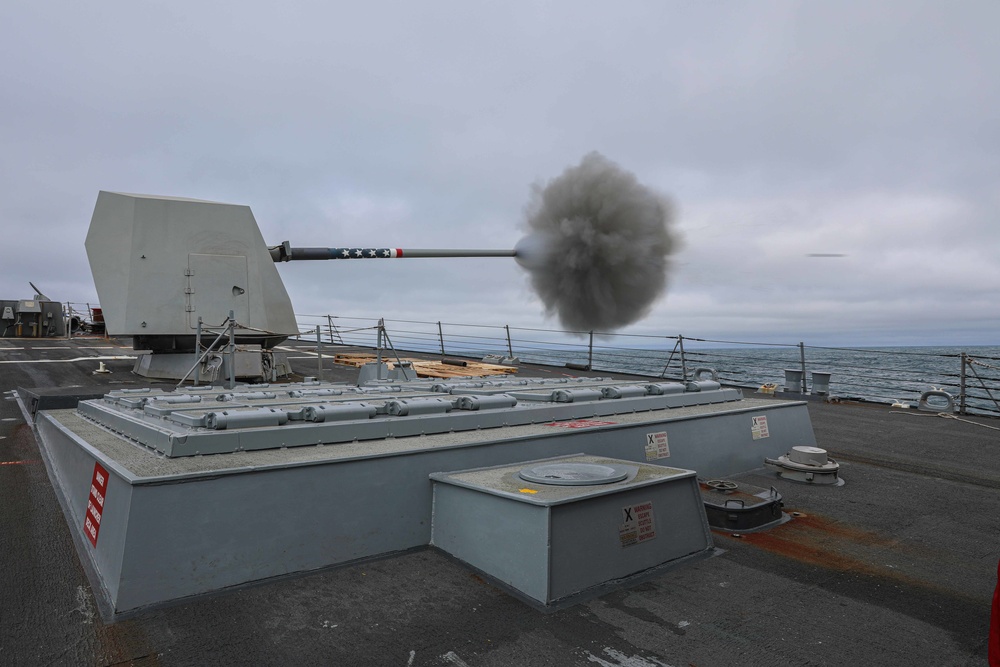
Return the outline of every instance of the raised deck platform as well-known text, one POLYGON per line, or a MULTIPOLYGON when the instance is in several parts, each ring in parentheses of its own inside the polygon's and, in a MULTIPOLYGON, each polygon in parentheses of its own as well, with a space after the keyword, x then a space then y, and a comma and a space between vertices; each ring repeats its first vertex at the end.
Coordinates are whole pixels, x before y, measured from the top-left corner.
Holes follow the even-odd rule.
POLYGON ((103 399, 82 401, 77 409, 42 411, 35 417, 43 452, 84 560, 89 561, 109 619, 141 608, 288 573, 309 571, 426 546, 431 542, 432 508, 430 474, 585 452, 632 461, 666 463, 715 478, 747 471, 795 445, 815 443, 804 403, 742 398, 739 392, 716 384, 624 383, 595 377, 440 384, 417 382, 359 387, 316 382, 221 389, 111 391, 103 399))

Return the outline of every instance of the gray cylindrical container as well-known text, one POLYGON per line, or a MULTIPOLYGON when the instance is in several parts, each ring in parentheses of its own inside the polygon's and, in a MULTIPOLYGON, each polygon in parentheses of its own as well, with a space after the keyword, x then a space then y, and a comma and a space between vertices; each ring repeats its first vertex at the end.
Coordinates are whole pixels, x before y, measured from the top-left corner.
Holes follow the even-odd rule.
POLYGON ((828 395, 830 392, 829 384, 830 386, 831 373, 829 372, 812 371, 811 375, 812 381, 812 386, 811 390, 812 394, 821 395, 828 395))
POLYGON ((803 371, 798 369, 785 369, 785 384, 784 391, 789 392, 801 393, 802 389, 803 371))

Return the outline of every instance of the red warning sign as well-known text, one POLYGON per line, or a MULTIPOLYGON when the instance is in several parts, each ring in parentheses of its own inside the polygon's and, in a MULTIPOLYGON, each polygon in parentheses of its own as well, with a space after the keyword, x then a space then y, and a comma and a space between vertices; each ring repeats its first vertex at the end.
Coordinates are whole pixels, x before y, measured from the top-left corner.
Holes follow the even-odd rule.
POLYGON ((108 474, 106 470, 99 462, 95 462, 94 470, 84 524, 84 532, 94 547, 96 547, 106 496, 106 492, 108 480, 108 474))

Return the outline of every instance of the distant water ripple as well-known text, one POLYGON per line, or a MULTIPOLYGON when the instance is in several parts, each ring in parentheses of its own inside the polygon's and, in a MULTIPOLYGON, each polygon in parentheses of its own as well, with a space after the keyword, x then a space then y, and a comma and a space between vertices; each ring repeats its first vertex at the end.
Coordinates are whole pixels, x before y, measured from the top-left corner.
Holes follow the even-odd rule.
MULTIPOLYGON (((957 398, 960 392, 962 367, 961 356, 963 351, 981 363, 967 370, 966 386, 967 406, 970 412, 1000 415, 1000 409, 989 395, 1000 401, 1000 346, 863 348, 851 349, 806 346, 805 351, 805 374, 807 386, 811 386, 811 372, 818 371, 831 373, 830 392, 832 396, 888 403, 899 401, 915 403, 923 392, 932 388, 943 389, 957 398)), ((685 350, 685 363, 688 377, 699 367, 715 369, 724 384, 753 388, 772 382, 784 387, 784 369, 802 370, 801 350, 795 346, 703 348, 685 350)), ((679 352, 668 349, 628 349, 600 348, 594 347, 593 369, 679 379, 683 373, 679 352)), ((529 350, 516 352, 523 361, 561 365, 566 362, 587 363, 587 351, 575 351, 568 360, 566 351, 529 350)))

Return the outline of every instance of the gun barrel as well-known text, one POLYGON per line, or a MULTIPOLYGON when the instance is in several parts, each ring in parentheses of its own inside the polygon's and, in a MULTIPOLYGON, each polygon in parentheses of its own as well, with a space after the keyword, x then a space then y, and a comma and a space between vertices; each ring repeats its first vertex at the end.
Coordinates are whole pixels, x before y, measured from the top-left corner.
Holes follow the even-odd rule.
POLYGON ((268 248, 274 262, 289 261, 349 259, 433 258, 492 257, 515 257, 515 250, 477 249, 412 249, 390 248, 357 248, 292 247, 287 241, 280 245, 268 248))

